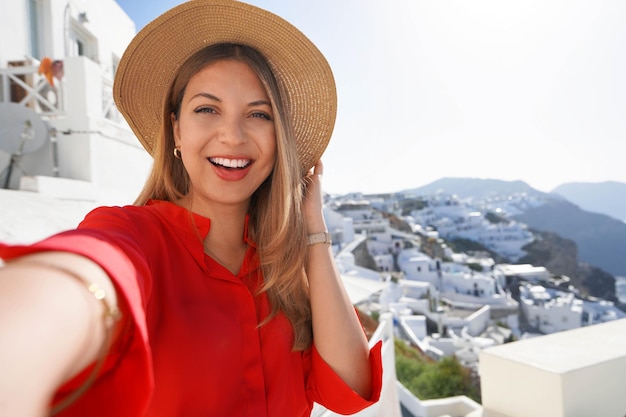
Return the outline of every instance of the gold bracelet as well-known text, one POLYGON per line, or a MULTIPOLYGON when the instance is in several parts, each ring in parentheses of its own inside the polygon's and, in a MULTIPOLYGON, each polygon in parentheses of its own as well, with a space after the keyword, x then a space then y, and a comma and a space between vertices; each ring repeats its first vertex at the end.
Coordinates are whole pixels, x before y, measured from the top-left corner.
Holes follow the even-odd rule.
POLYGON ((331 245, 332 243, 331 234, 327 232, 320 232, 322 233, 310 234, 308 236, 308 244, 309 246, 317 244, 326 244, 331 245))
POLYGON ((110 325, 117 321, 121 316, 120 311, 116 305, 110 305, 106 297, 106 292, 97 283, 89 281, 69 268, 52 263, 29 259, 25 261, 17 261, 12 264, 17 265, 19 264, 27 266, 27 265, 41 267, 48 269, 52 269, 67 275, 81 282, 94 297, 104 305, 104 320, 111 321, 110 325))
POLYGON ((87 290, 99 301, 103 304, 104 308, 103 320, 106 333, 99 352, 97 361, 93 369, 83 384, 59 403, 54 406, 50 409, 49 415, 52 416, 62 411, 75 402, 79 398, 92 386, 104 364, 105 359, 112 340, 114 325, 121 317, 121 313, 117 305, 109 304, 104 290, 95 282, 90 282, 80 275, 69 268, 51 263, 31 259, 24 261, 17 260, 11 263, 16 266, 20 264, 26 266, 32 266, 50 269, 63 273, 77 280, 86 286, 87 290))

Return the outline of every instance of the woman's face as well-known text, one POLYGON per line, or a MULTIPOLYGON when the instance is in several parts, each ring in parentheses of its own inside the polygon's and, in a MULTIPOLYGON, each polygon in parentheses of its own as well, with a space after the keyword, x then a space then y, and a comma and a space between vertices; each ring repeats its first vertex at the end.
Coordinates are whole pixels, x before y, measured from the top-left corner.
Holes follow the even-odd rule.
POLYGON ((190 79, 181 102, 178 120, 173 120, 174 139, 182 154, 182 160, 191 182, 190 195, 194 209, 213 204, 237 205, 242 204, 247 206, 253 193, 271 173, 276 156, 276 142, 272 108, 269 99, 261 82, 253 70, 245 63, 234 60, 220 60, 207 65, 190 79))

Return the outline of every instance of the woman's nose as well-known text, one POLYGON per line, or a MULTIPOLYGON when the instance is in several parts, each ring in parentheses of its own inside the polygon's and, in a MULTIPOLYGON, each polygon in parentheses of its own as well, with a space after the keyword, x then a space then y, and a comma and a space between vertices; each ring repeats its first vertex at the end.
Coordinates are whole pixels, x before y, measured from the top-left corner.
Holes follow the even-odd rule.
POLYGON ((241 121, 234 119, 225 118, 222 123, 220 127, 219 134, 219 140, 223 143, 227 144, 234 147, 243 144, 247 141, 247 136, 241 124, 241 121))

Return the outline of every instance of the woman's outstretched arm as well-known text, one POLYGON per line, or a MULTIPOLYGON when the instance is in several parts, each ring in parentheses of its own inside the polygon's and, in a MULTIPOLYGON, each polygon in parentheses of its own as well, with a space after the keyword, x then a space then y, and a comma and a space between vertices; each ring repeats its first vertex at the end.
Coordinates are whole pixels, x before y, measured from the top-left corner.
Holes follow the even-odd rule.
MULTIPOLYGON (((309 282, 312 313, 314 344, 321 356, 329 365, 353 390, 366 399, 370 397, 371 383, 371 374, 368 342, 336 268, 331 246, 323 243, 308 246, 306 270, 309 282)), ((304 213, 308 233, 313 234, 327 231, 322 210, 322 200, 321 179, 323 168, 321 161, 315 167, 313 173, 308 179, 304 213)))
POLYGON ((108 306, 117 306, 115 290, 107 275, 97 264, 82 256, 60 252, 42 252, 12 260, 0 269, 0 417, 29 417, 48 415, 48 407, 54 393, 59 386, 98 358, 107 342, 107 335, 114 330, 112 322, 105 319, 108 312, 103 302, 96 297, 105 294, 108 306), (96 284, 90 291, 86 282, 96 284))

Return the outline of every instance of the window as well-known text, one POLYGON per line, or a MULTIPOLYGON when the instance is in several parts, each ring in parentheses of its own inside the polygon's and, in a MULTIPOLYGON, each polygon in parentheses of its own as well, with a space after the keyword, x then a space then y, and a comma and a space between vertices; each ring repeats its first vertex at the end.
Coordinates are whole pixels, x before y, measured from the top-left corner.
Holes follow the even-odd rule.
POLYGON ((76 54, 79 56, 84 56, 85 54, 85 50, 84 45, 82 41, 78 39, 76 39, 76 54))
POLYGON ((72 18, 69 40, 69 50, 68 52, 70 56, 84 56, 98 63, 98 46, 97 39, 78 21, 72 18))

